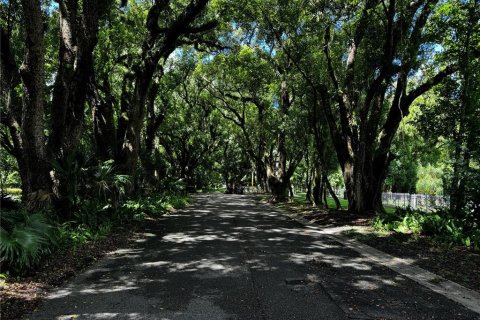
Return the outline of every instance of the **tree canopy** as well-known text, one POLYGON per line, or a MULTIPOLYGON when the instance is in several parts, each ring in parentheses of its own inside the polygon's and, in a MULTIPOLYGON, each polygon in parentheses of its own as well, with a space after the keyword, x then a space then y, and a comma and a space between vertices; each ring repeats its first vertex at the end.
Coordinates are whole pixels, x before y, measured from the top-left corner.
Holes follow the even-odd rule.
POLYGON ((480 114, 479 95, 480 13, 478 1, 396 0, 332 1, 304 0, 231 0, 78 1, 9 0, 0 2, 1 54, 1 136, 2 187, 21 187, 23 204, 30 210, 51 206, 64 221, 78 210, 87 171, 106 163, 111 165, 112 173, 128 180, 124 187, 127 196, 164 190, 176 182, 189 192, 223 187, 227 192, 240 193, 247 187, 272 194, 272 201, 286 201, 295 188, 307 189, 307 199, 317 206, 324 206, 327 193, 340 205, 335 190, 344 189, 349 211, 359 214, 384 212, 381 193, 387 191, 444 195, 450 198, 450 214, 479 220, 480 179, 480 114))

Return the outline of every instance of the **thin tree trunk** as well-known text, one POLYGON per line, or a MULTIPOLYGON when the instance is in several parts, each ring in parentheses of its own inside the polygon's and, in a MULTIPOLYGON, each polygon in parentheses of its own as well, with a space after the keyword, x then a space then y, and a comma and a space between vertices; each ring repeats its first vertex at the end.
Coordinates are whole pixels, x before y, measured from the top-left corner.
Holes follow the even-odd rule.
MULTIPOLYGON (((268 182, 272 195, 272 200, 275 202, 282 202, 287 200, 288 196, 291 175, 293 172, 288 173, 287 162, 286 133, 284 129, 281 129, 278 134, 277 142, 278 160, 278 168, 274 168, 270 163, 267 169, 268 182)), ((283 115, 287 115, 291 103, 289 95, 287 82, 283 79, 281 86, 281 103, 280 110, 283 115)))
POLYGON ((305 197, 306 202, 310 203, 311 204, 313 203, 312 198, 312 183, 313 179, 312 178, 314 175, 314 169, 309 167, 308 166, 307 172, 309 172, 308 178, 306 184, 307 189, 306 192, 306 199, 305 197))
POLYGON ((315 164, 315 169, 313 182, 314 184, 312 192, 313 194, 313 202, 314 206, 318 207, 322 207, 324 204, 322 200, 323 187, 322 186, 322 171, 320 162, 317 161, 316 166, 315 164))
POLYGON ((306 188, 306 192, 305 201, 308 203, 312 203, 311 198, 311 183, 310 166, 309 156, 308 147, 308 143, 307 145, 305 157, 306 171, 305 184, 306 188))
POLYGON ((450 196, 450 212, 455 215, 459 216, 466 203, 465 191, 466 175, 468 169, 470 158, 470 152, 471 138, 474 134, 467 132, 474 128, 475 124, 471 125, 468 116, 472 117, 470 89, 471 84, 470 73, 470 52, 471 30, 476 21, 474 9, 470 6, 469 11, 469 27, 466 35, 464 44, 466 51, 459 57, 460 65, 460 73, 463 78, 460 103, 461 112, 458 125, 459 128, 455 138, 455 146, 453 172, 450 196))
POLYGON ((293 200, 294 196, 295 196, 292 184, 291 182, 288 183, 289 195, 290 199, 293 200))
POLYGON ((355 212, 356 205, 355 196, 355 192, 354 185, 355 185, 353 169, 354 169, 353 164, 349 161, 347 161, 340 165, 342 165, 342 170, 344 181, 345 186, 345 190, 348 201, 348 211, 353 212, 355 212))
POLYGON ((336 208, 338 211, 341 207, 340 201, 339 200, 332 187, 330 183, 327 175, 325 175, 325 184, 327 188, 335 203, 336 208))
POLYGON ((255 168, 256 166, 256 171, 257 185, 258 183, 262 192, 269 192, 268 187, 266 169, 266 167, 264 163, 259 161, 256 161, 255 168))
POLYGON ((322 185, 322 192, 323 190, 322 194, 326 210, 327 209, 330 207, 328 207, 327 194, 327 188, 325 187, 325 183, 323 180, 322 185))

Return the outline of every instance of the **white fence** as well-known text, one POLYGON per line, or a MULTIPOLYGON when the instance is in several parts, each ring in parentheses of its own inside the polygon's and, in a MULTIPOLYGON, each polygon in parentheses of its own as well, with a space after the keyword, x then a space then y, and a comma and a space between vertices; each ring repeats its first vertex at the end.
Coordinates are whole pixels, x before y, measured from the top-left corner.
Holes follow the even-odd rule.
POLYGON ((405 208, 409 207, 413 209, 418 209, 426 211, 431 211, 438 208, 448 208, 450 203, 448 196, 436 196, 424 194, 393 193, 388 192, 386 193, 382 193, 382 201, 384 205, 405 208))
MULTIPOLYGON (((425 211, 432 211, 439 208, 448 208, 450 203, 449 196, 438 196, 423 194, 396 193, 388 192, 384 192, 382 195, 382 203, 387 207, 392 207, 409 208, 425 211)), ((256 193, 261 191, 256 187, 243 187, 243 193, 256 193)), ((344 189, 335 189, 334 191, 339 198, 344 198, 344 189)), ((307 191, 303 188, 297 188, 294 193, 307 191)))
POLYGON ((258 187, 253 187, 249 186, 251 187, 242 187, 243 193, 247 194, 250 193, 260 193, 262 192, 260 188, 258 187))
MULTIPOLYGON (((382 202, 384 206, 391 207, 409 208, 425 211, 431 211, 440 208, 448 208, 450 203, 448 196, 438 196, 423 194, 396 193, 388 192, 383 192, 382 195, 382 202)), ((337 196, 343 198, 344 196, 344 189, 336 189, 335 192, 337 196)))

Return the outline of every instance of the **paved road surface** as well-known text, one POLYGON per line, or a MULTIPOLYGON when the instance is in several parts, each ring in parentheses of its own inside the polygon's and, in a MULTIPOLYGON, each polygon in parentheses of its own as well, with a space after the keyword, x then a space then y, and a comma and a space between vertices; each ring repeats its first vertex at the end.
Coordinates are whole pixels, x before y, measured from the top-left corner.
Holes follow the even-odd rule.
POLYGON ((139 239, 131 248, 120 250, 108 256, 64 287, 52 293, 40 310, 28 319, 195 319, 202 320, 231 319, 470 319, 479 319, 478 315, 451 301, 386 268, 371 263, 352 250, 322 236, 311 234, 299 224, 263 205, 258 205, 248 196, 211 194, 196 196, 194 205, 165 218, 162 227, 145 231, 143 239, 139 239))

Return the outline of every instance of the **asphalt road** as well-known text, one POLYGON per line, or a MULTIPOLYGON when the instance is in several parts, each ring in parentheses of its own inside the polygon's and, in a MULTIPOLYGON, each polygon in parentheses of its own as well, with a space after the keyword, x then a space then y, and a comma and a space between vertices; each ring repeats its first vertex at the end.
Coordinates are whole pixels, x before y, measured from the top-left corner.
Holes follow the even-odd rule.
POLYGON ((312 234, 301 225, 266 206, 257 204, 250 196, 208 194, 196 196, 194 204, 163 219, 163 224, 145 232, 132 246, 109 255, 65 286, 51 293, 41 308, 27 319, 197 319, 201 320, 230 319, 468 319, 479 319, 479 315, 448 299, 384 267, 374 264, 347 247, 317 234, 312 234))

